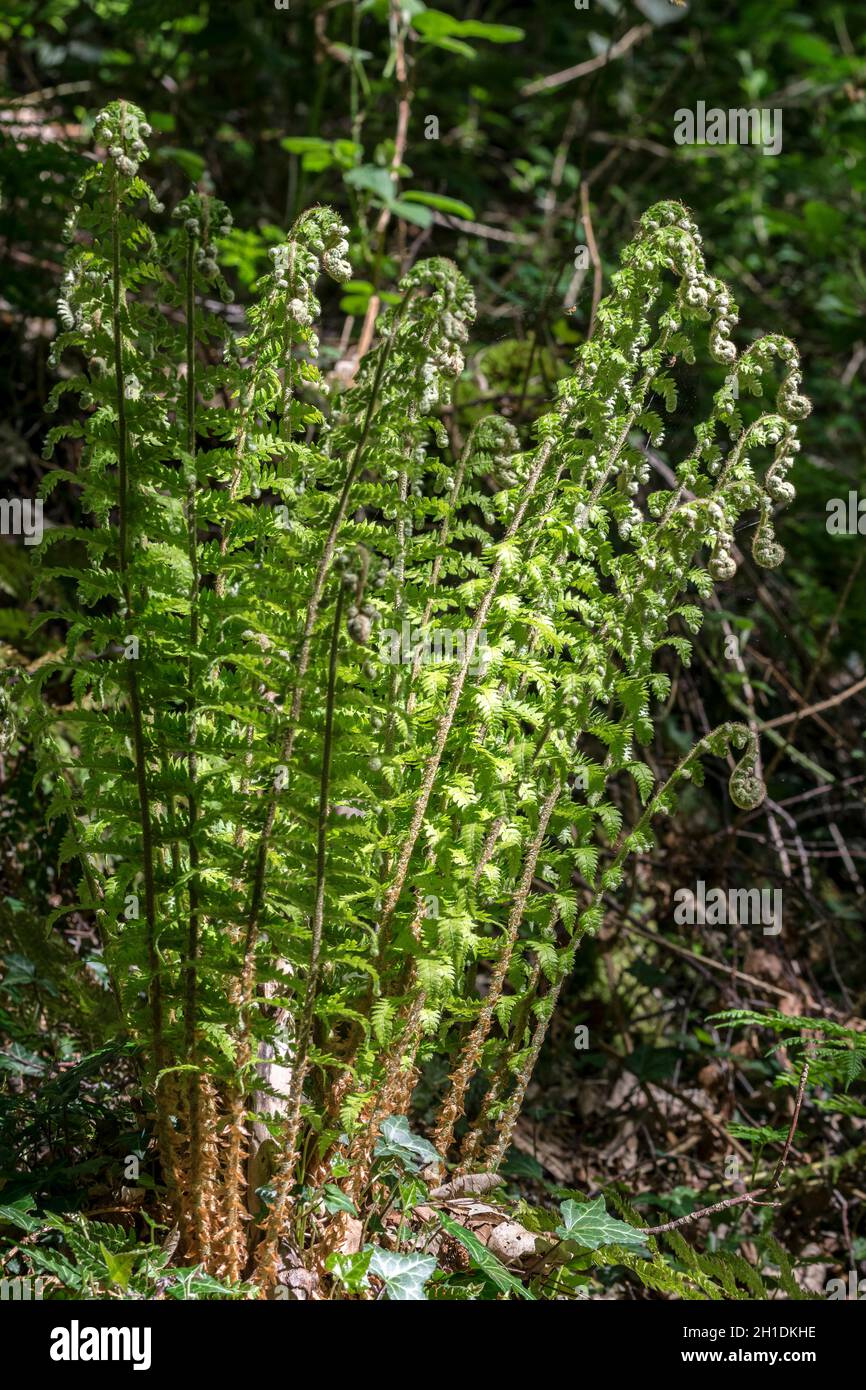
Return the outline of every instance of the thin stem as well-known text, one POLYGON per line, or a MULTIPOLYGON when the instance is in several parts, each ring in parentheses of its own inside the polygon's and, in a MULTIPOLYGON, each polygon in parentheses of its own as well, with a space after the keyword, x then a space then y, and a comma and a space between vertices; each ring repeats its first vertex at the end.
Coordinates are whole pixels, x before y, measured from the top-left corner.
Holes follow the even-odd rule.
POLYGON ((450 1087, 441 1111, 433 1144, 444 1157, 453 1142, 454 1127, 462 1111, 465 1095, 493 1021, 494 1012, 501 995, 529 896, 538 856, 545 838, 549 821, 562 790, 562 782, 557 777, 540 810, 538 824, 527 851, 520 883, 515 894, 506 929, 505 939, 481 1010, 464 1046, 459 1064, 452 1074, 450 1087))
MULTIPOLYGON (((142 707, 135 658, 130 658, 127 666, 137 788, 140 812, 148 962, 150 973, 149 996, 150 1000, 155 1068, 161 1071, 165 1061, 163 1025, 161 968, 156 941, 156 899, 150 798, 146 770, 142 707)), ((120 205, 117 175, 115 171, 112 186, 112 278, 114 369, 117 410, 119 561, 121 587, 127 618, 133 617, 128 560, 129 510, 129 440, 126 405, 121 317, 125 299, 120 266, 120 205)))
MULTIPOLYGON (((338 589, 331 634, 316 839, 316 878, 311 930, 311 948, 301 1016, 299 1022, 287 1107, 284 1156, 275 1176, 276 1191, 269 1215, 264 1244, 272 1246, 280 1233, 288 1190, 295 1164, 304 1085, 309 1069, 309 1047, 312 1035, 324 925, 330 783, 333 747, 333 731, 339 646, 342 626, 343 592, 342 584, 338 589)), ((263 1253, 262 1258, 266 1264, 270 1254, 263 1253)))
MULTIPOLYGON (((188 808, 187 836, 190 871, 188 891, 189 907, 184 996, 185 1050, 187 1063, 194 1066, 197 1061, 196 1028, 200 916, 199 911, 199 851, 197 842, 198 802, 197 788, 198 764, 196 749, 197 731, 195 686, 196 663, 199 641, 199 577, 197 522, 196 382, 195 333, 195 235, 188 232, 186 260, 186 466, 189 471, 186 511, 190 571, 189 647, 187 664, 188 808)), ((190 1192, 198 1246, 197 1257, 207 1262, 210 1251, 210 1241, 202 1190, 203 1154, 201 1124, 201 1076, 193 1071, 189 1081, 190 1192)))
POLYGON ((189 858, 192 871, 189 884, 189 917, 187 951, 185 1041, 188 1060, 194 1060, 199 917, 197 871, 199 858, 195 834, 198 815, 198 803, 195 787, 197 776, 195 697, 194 692, 195 660, 199 639, 199 577, 197 535, 197 498, 195 402, 196 389, 195 340, 194 236, 189 234, 187 244, 186 283, 186 436, 187 466, 190 471, 187 498, 188 549, 191 572, 189 624, 189 648, 187 674, 188 693, 187 697, 189 750, 187 760, 189 780, 188 815, 189 858))
MULTIPOLYGON (((136 782, 140 819, 145 908, 145 929, 149 976, 148 991, 152 1038, 152 1066, 157 1077, 166 1065, 164 1034, 161 962, 157 944, 154 850, 150 797, 147 774, 142 706, 135 657, 131 657, 127 664, 136 782)), ((119 546, 119 574, 126 618, 133 618, 129 569, 129 436, 126 409, 126 386, 123 362, 122 312, 126 303, 120 265, 120 210, 119 175, 115 167, 112 178, 111 201, 112 307, 115 391, 117 407, 117 433, 119 546)), ((157 1086, 156 1099, 158 1136, 165 1179, 170 1188, 176 1188, 174 1146, 167 1100, 163 1101, 157 1086)))

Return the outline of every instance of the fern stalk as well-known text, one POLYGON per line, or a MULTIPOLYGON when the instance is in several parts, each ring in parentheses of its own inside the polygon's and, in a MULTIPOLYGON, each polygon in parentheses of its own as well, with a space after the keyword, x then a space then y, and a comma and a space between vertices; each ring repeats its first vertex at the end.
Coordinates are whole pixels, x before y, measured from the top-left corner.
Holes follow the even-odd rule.
MULTIPOLYGON (((421 829, 447 740, 451 730, 479 635, 487 619, 503 570, 503 560, 499 555, 490 570, 485 592, 466 639, 461 664, 452 681, 448 702, 437 728, 432 751, 425 765, 419 794, 411 822, 398 854, 393 878, 382 907, 379 929, 383 946, 387 943, 390 924, 404 886, 412 855, 421 829)), ((547 461, 552 446, 545 443, 539 449, 520 502, 503 539, 507 541, 517 533, 547 461)))
MULTIPOLYGON (((153 836, 141 703, 137 672, 132 657, 127 672, 140 817, 145 904, 146 944, 148 958, 153 1060, 153 1066, 158 1079, 166 1059, 163 1031, 162 971, 156 936, 156 899, 153 836)), ((129 441, 126 411, 126 386, 123 362, 122 308, 125 298, 120 267, 120 204, 118 190, 119 174, 115 171, 112 184, 111 224, 112 230, 111 249, 114 362, 117 420, 119 551, 120 578, 127 619, 133 616, 129 575, 128 542, 130 494, 128 457, 129 441)), ((170 1119, 161 1103, 157 1079, 156 1093, 161 1152, 169 1186, 173 1180, 173 1144, 170 1134, 170 1119)))
POLYGON ((284 1156, 276 1175, 273 1198, 260 1253, 260 1264, 263 1269, 271 1269, 274 1247, 283 1225, 285 1205, 296 1162, 303 1091, 309 1068, 309 1048, 312 1036, 324 928, 327 846, 331 769, 334 740, 334 714, 339 647, 342 622, 343 588, 338 586, 331 635, 319 799, 316 830, 316 873, 314 903, 311 926, 311 944, 304 995, 294 1052, 285 1126, 282 1137, 284 1156))
MULTIPOLYGON (((187 666, 188 806, 187 838, 190 872, 188 891, 188 921, 184 1001, 185 1025, 185 1049, 188 1066, 197 1067, 197 981, 199 946, 199 852, 197 838, 198 810, 198 781, 196 691, 195 682, 199 643, 199 590, 200 582, 198 558, 196 410, 195 260, 196 236, 187 231, 185 288, 186 352, 186 456, 190 474, 186 503, 189 561, 191 573, 189 604, 189 650, 187 666)), ((204 1161, 201 1105, 202 1095, 201 1078, 197 1070, 190 1074, 188 1090, 190 1162, 190 1202, 196 1239, 196 1256, 207 1264, 210 1253, 210 1238, 208 1205, 203 1186, 204 1161)))
POLYGON ((465 1043, 458 1064, 450 1076, 447 1094, 440 1111, 435 1131, 434 1144, 442 1155, 447 1155, 453 1141, 454 1127, 463 1110, 465 1095, 492 1024, 496 1005, 501 996, 529 896, 539 853, 545 838, 550 818, 561 793, 561 785, 557 782, 549 792, 540 809, 537 826, 526 852, 521 878, 509 915, 501 948, 484 1003, 465 1043))

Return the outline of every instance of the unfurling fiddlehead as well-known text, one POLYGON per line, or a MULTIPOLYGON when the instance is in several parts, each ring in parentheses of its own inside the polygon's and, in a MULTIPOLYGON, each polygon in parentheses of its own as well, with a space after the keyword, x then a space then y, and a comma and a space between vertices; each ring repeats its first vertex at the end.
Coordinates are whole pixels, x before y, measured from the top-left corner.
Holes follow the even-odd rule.
POLYGON ((41 550, 44 573, 73 583, 64 648, 31 679, 33 694, 56 672, 72 683, 70 712, 33 703, 42 772, 56 788, 49 813, 69 820, 67 853, 82 863, 82 905, 96 914, 118 1008, 144 1055, 165 1178, 187 1255, 234 1282, 254 1268, 263 1287, 278 1278, 280 1247, 317 1184, 341 1182, 346 1203, 373 1202, 378 1128, 406 1107, 421 1066, 436 1053, 452 1067, 434 1131, 445 1161, 477 1077, 489 1094, 462 1145, 461 1164, 501 1162, 558 996, 582 937, 596 930, 628 857, 651 848, 653 817, 674 812, 680 782, 701 778, 703 756, 742 753, 729 782, 734 805, 752 811, 764 796, 756 731, 730 722, 699 741, 661 784, 637 750, 654 736, 654 704, 668 696, 664 648, 686 663, 702 611, 693 603, 736 574, 735 533, 754 514, 756 563, 780 563, 774 513, 792 500, 798 422, 806 412, 794 346, 775 334, 736 354, 737 310, 727 286, 708 273, 695 223, 678 203, 660 203, 642 217, 589 340, 528 441, 499 416, 477 419, 455 456, 440 417, 461 377, 475 304, 469 284, 449 260, 419 261, 404 278, 352 386, 334 400, 318 363, 319 285, 351 276, 346 227, 327 207, 304 213, 273 252, 239 337, 213 299, 231 300, 219 261, 231 218, 219 201, 194 190, 177 208, 170 231, 156 233, 134 213, 143 201, 156 219, 163 212, 141 174, 149 130, 140 111, 117 102, 95 124, 106 157, 84 177, 62 289, 56 356, 73 349, 87 367, 54 389, 78 391, 85 418, 53 430, 48 447, 70 434, 84 442, 77 470, 50 469, 42 491, 77 484, 90 526, 50 528, 41 550), (728 372, 668 490, 645 492, 677 392, 670 362, 694 363, 703 349, 728 372), (263 1127, 275 1154, 268 1182, 248 1193, 246 1154, 263 1127), (279 1058, 286 1075, 265 1116, 251 1113, 264 1058, 279 1058), (779 370, 774 410, 754 417, 741 402, 779 370), (624 827, 616 783, 632 778, 644 810, 624 827), (480 964, 489 972, 483 998, 474 984, 480 964), (762 474, 752 455, 772 451, 762 474))

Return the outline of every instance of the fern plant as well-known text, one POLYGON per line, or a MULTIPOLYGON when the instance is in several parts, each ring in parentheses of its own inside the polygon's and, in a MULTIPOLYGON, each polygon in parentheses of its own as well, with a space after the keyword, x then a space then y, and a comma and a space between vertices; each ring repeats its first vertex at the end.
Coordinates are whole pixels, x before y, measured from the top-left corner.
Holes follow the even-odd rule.
MULTIPOLYGON (((103 156, 86 175, 71 226, 54 362, 69 353, 79 366, 52 393, 77 392, 82 409, 48 436, 78 464, 49 470, 44 487, 77 486, 89 526, 49 528, 41 554, 44 579, 67 587, 65 644, 31 681, 30 723, 52 791, 49 815, 67 821, 62 857, 81 865, 79 903, 97 922, 119 1021, 139 1044, 167 1204, 180 1229, 183 1257, 235 1287, 244 1276, 271 1288, 287 1241, 314 1270, 358 1240, 383 1200, 376 1155, 385 1123, 407 1114, 420 1069, 435 1055, 450 1065, 424 1173, 495 1171, 505 1154, 531 1072, 580 940, 602 922, 602 896, 619 886, 627 857, 651 847, 653 818, 673 813, 680 783, 703 778, 702 759, 741 751, 729 784, 736 805, 753 808, 763 795, 756 735, 729 723, 701 740, 660 784, 637 750, 653 736, 652 707, 671 687, 658 658, 667 646, 685 663, 702 614, 695 601, 732 576, 734 527, 756 511, 753 557, 762 566, 781 563, 772 514, 794 495, 788 479, 805 401, 795 347, 778 334, 756 340, 738 356, 730 336, 738 316, 729 289, 706 270, 699 233, 682 205, 662 202, 641 218, 589 340, 528 441, 496 415, 481 420, 455 455, 439 416, 460 373, 475 306, 469 284, 450 261, 429 259, 407 273, 353 384, 333 401, 317 364, 318 280, 348 278, 346 230, 326 207, 303 213, 277 249, 238 337, 217 305, 231 296, 219 269, 219 240, 231 223, 222 203, 193 191, 163 230, 162 209, 140 172, 150 131, 140 110, 117 101, 95 123, 103 156), (642 442, 659 443, 677 395, 671 362, 693 363, 702 343, 729 372, 677 473, 677 488, 640 498, 650 479, 642 442), (626 827, 614 791, 624 773, 633 779, 644 810, 626 827), (737 396, 775 390, 769 409, 744 420, 737 396), (467 1117, 470 1083, 484 1077, 482 1109, 467 1117), (44 696, 69 681, 71 707, 44 696)), ((395 1233, 378 1222, 386 1254, 408 1239, 409 1215, 395 1233)))
POLYGON ((858 1031, 827 1019, 782 1014, 777 1011, 762 1012, 734 1009, 712 1016, 711 1021, 733 1027, 770 1031, 776 1037, 767 1055, 782 1053, 787 1059, 791 1068, 779 1072, 774 1083, 781 1088, 798 1087, 797 1076, 805 1071, 808 1086, 822 1091, 814 1103, 824 1111, 861 1118, 866 1117, 866 1106, 849 1092, 855 1082, 861 1081, 866 1064, 866 1037, 858 1031))

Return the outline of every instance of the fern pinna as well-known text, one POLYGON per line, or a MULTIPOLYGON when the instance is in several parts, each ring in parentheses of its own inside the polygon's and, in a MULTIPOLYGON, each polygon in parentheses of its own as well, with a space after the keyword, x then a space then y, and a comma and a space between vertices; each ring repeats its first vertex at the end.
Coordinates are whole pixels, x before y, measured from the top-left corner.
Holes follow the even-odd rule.
MULTIPOLYGON (((743 750, 730 781, 736 805, 754 807, 763 794, 756 736, 747 727, 727 724, 700 742, 659 786, 637 749, 653 735, 652 706, 670 690, 657 656, 668 645, 684 663, 703 599, 735 570, 733 531, 742 514, 758 511, 752 555, 760 565, 780 563, 772 513, 794 495, 787 476, 804 413, 796 350, 785 337, 762 337, 738 356, 731 340, 737 309, 725 285, 707 272, 696 227, 681 205, 662 202, 641 218, 588 342, 528 441, 497 415, 481 419, 455 451, 439 417, 460 375, 475 302, 456 266, 439 258, 419 263, 405 276, 352 385, 333 400, 317 365, 318 281, 348 279, 346 228, 326 207, 305 212, 277 248, 238 337, 218 306, 231 295, 219 269, 219 240, 231 222, 222 203, 194 191, 168 220, 139 172, 150 131, 140 111, 119 101, 99 115, 95 136, 107 155, 86 174, 72 221, 55 354, 84 364, 52 393, 77 392, 84 412, 52 431, 78 466, 48 471, 44 490, 74 484, 91 525, 48 529, 41 558, 45 577, 67 582, 66 645, 33 676, 33 692, 70 682, 72 702, 32 701, 52 816, 68 820, 62 855, 81 864, 80 907, 95 914, 120 1020, 139 1043, 167 1200, 181 1229, 184 1253, 220 1277, 274 1283, 280 1247, 310 1194, 335 1181, 361 1219, 374 1196, 373 1165, 382 1124, 407 1112, 419 1071, 434 1054, 451 1059, 428 1165, 491 1170, 502 1160, 563 981, 582 936, 596 930, 628 856, 652 846, 651 819, 674 811, 679 782, 702 777, 702 757, 743 750), (650 493, 645 441, 658 444, 677 396, 670 361, 693 362, 704 341, 728 373, 669 491, 650 493), (613 788, 624 773, 633 778, 644 812, 625 827, 613 788), (744 422, 737 396, 762 393, 776 376, 775 405, 744 422), (466 1094, 480 1072, 486 1098, 467 1126, 466 1094)), ((305 1260, 336 1246, 325 1218, 301 1237, 305 1260)))

